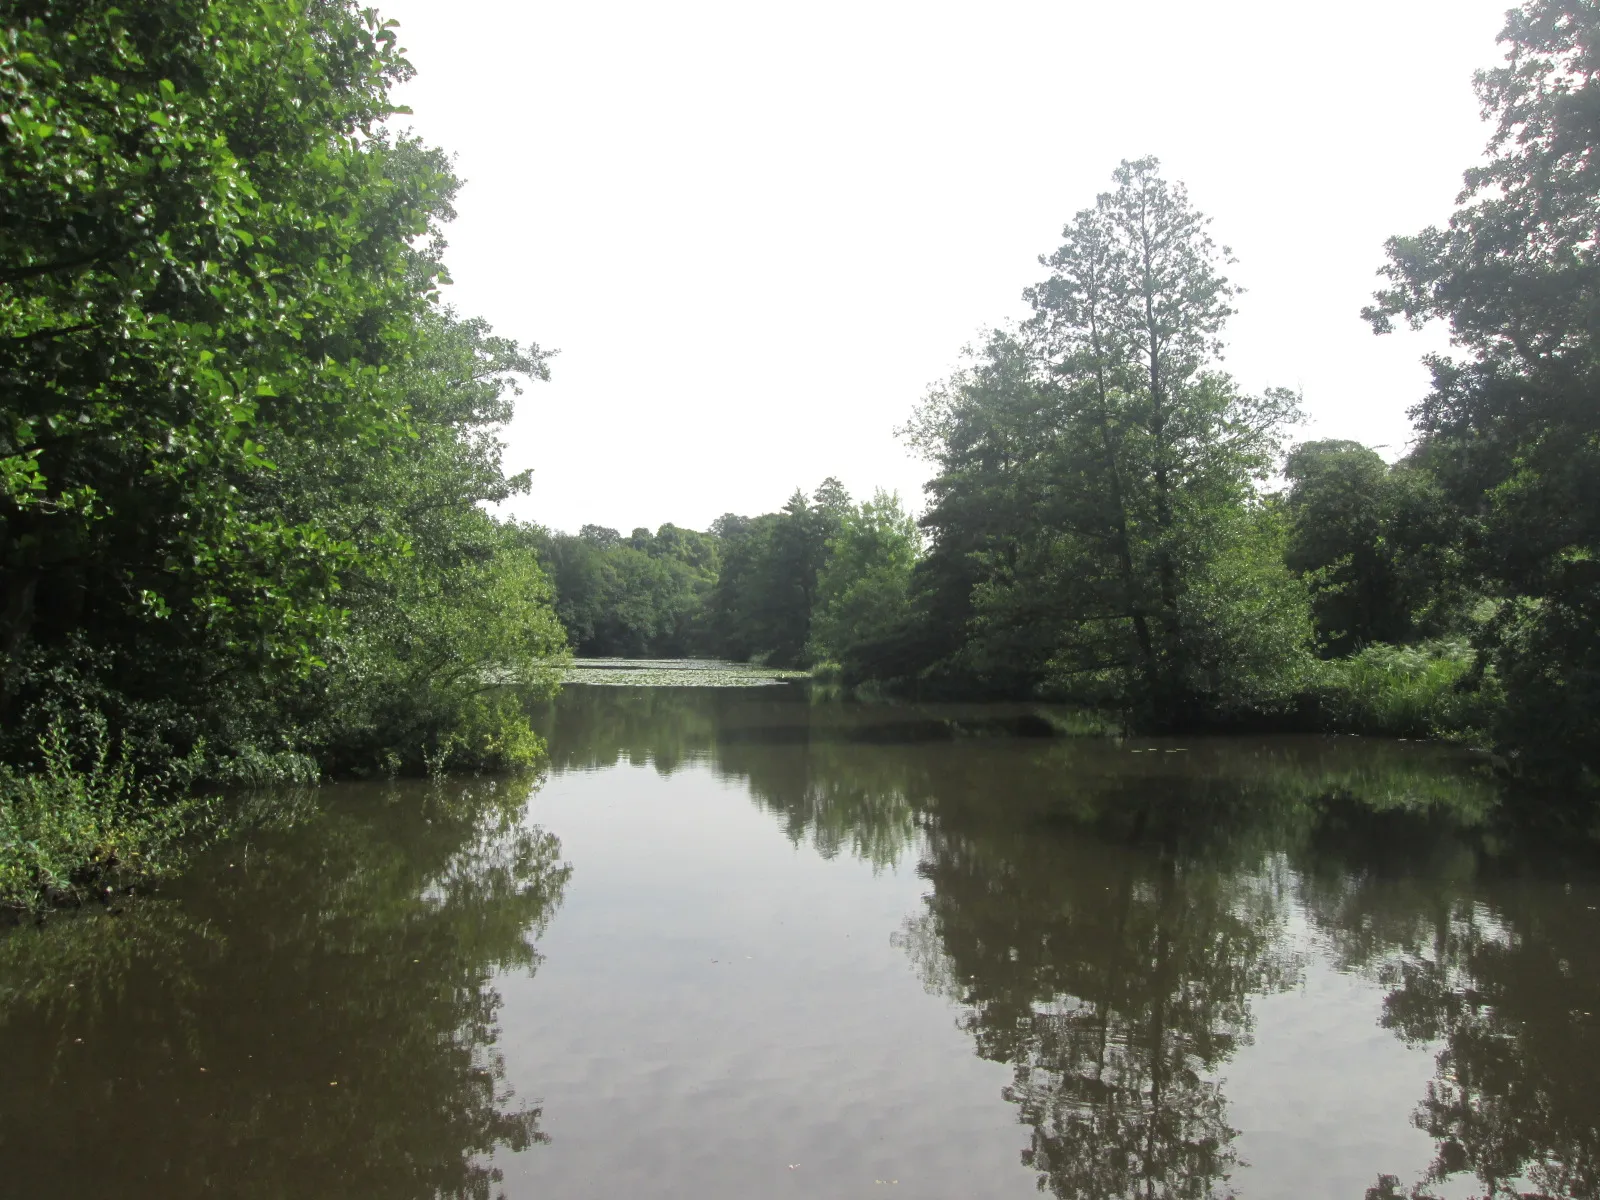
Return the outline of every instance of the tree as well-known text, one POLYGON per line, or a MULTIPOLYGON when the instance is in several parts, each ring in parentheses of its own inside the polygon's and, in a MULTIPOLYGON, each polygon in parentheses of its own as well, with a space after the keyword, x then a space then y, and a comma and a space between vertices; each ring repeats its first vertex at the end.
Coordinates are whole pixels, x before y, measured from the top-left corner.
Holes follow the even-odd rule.
POLYGON ((818 577, 827 562, 828 548, 851 504, 847 493, 836 479, 828 478, 810 500, 798 488, 781 511, 751 519, 725 514, 713 527, 722 539, 722 570, 709 601, 710 619, 717 632, 718 651, 739 661, 756 657, 774 666, 806 666, 812 616, 817 600, 818 577))
POLYGON ((624 540, 617 531, 593 525, 583 525, 578 536, 545 535, 541 552, 553 575, 559 614, 577 651, 590 656, 671 657, 703 652, 710 641, 705 624, 705 600, 716 578, 720 559, 715 537, 665 523, 655 534, 641 527, 624 540))
POLYGON ((528 475, 506 477, 498 431, 513 415, 518 377, 547 378, 545 355, 492 334, 485 323, 437 309, 416 319, 409 361, 391 367, 392 387, 405 403, 412 435, 380 457, 357 445, 307 442, 274 431, 268 446, 277 467, 255 484, 261 507, 302 523, 314 522, 357 552, 358 563, 338 579, 345 619, 320 645, 327 666, 293 689, 274 679, 269 690, 253 698, 252 727, 234 731, 233 740, 300 738, 299 746, 331 770, 422 769, 424 762, 479 766, 528 761, 539 745, 521 710, 557 684, 551 667, 565 652, 565 635, 552 610, 550 590, 526 531, 496 522, 479 507, 528 490, 528 475))
POLYGON ((1509 13, 1500 39, 1507 49, 1505 65, 1478 73, 1476 89, 1492 129, 1486 163, 1468 170, 1449 226, 1389 240, 1386 286, 1364 314, 1380 334, 1401 317, 1415 326, 1432 319, 1447 321, 1457 354, 1430 356, 1433 390, 1413 411, 1434 470, 1467 517, 1467 567, 1498 606, 1478 643, 1485 658, 1495 662, 1508 693, 1503 738, 1537 753, 1600 769, 1600 360, 1594 330, 1595 297, 1600 294, 1600 258, 1594 246, 1594 207, 1600 195, 1600 9, 1588 0, 1535 0, 1509 13))
POLYGON ((440 161, 377 136, 374 124, 391 112, 386 88, 409 73, 389 28, 345 3, 290 7, 238 1, 168 0, 156 5, 28 5, 7 23, 2 88, 4 125, 0 362, 4 409, 0 423, 1 525, 6 581, 0 650, 7 658, 3 703, 13 719, 32 650, 59 645, 72 629, 104 631, 103 642, 148 638, 147 654, 209 633, 269 664, 313 661, 316 637, 337 619, 325 591, 350 551, 318 527, 254 508, 239 485, 272 469, 264 445, 269 430, 294 428, 301 437, 356 441, 378 455, 407 435, 408 422, 377 368, 415 311, 431 295, 439 270, 408 248, 446 209, 454 184, 440 161))
POLYGON ((1245 396, 1216 365, 1234 290, 1219 271, 1224 259, 1181 187, 1162 180, 1155 159, 1125 162, 1114 175, 1116 186, 1066 226, 1064 244, 1044 262, 1052 274, 1026 293, 1035 316, 1015 333, 995 333, 968 370, 930 396, 908 433, 939 467, 925 524, 932 536, 929 575, 972 578, 962 657, 968 670, 1008 691, 1050 689, 1125 709, 1143 725, 1173 728, 1283 703, 1294 686, 1306 632, 1304 593, 1278 561, 1279 522, 1254 487, 1274 466, 1281 430, 1296 414, 1295 396, 1281 390, 1245 396))
POLYGON ((503 472, 496 430, 509 416, 515 376, 543 377, 546 359, 440 307, 442 226, 458 185, 443 153, 383 132, 391 86, 411 74, 390 26, 347 0, 285 5, 259 0, 166 0, 131 6, 88 0, 80 4, 19 3, 7 7, 0 60, 0 460, 0 756, 27 762, 46 724, 107 721, 129 755, 146 766, 202 753, 215 772, 243 752, 327 751, 329 766, 413 764, 474 740, 485 763, 526 756, 536 743, 518 706, 551 681, 539 663, 562 650, 532 554, 478 508, 527 485, 503 472))
POLYGON ((867 675, 872 647, 892 637, 910 618, 910 578, 920 550, 920 536, 914 520, 903 511, 898 495, 877 491, 872 499, 846 509, 840 514, 838 531, 828 544, 828 558, 818 577, 816 602, 811 623, 812 657, 828 658, 842 665, 847 683, 867 675))
POLYGON ((775 665, 801 665, 808 661, 806 648, 809 640, 811 616, 816 604, 818 577, 826 563, 829 545, 850 502, 839 481, 830 478, 819 487, 813 504, 798 488, 778 516, 772 532, 762 589, 768 633, 764 658, 775 665))
POLYGON ((1372 643, 1405 644, 1449 632, 1462 623, 1465 603, 1459 552, 1460 515, 1424 463, 1413 457, 1391 467, 1373 450, 1350 441, 1314 441, 1297 446, 1286 461, 1285 474, 1291 485, 1287 498, 1290 534, 1285 560, 1291 570, 1309 577, 1318 632, 1325 654, 1341 657, 1372 643))
POLYGON ((682 563, 700 572, 715 575, 719 565, 719 551, 718 538, 714 535, 680 527, 667 522, 658 528, 647 550, 653 555, 682 563))
POLYGON ((999 571, 1014 570, 1022 544, 1037 525, 1032 496, 1042 469, 1038 460, 1049 441, 1048 406, 1024 348, 1016 338, 997 333, 979 351, 967 350, 967 366, 933 389, 902 432, 912 446, 935 465, 936 474, 925 486, 930 503, 920 523, 929 536, 929 551, 912 573, 915 617, 898 654, 884 654, 881 675, 966 691, 1024 694, 1040 685, 1049 651, 1047 642, 1022 634, 1010 653, 992 653, 992 639, 979 652, 972 640, 979 586, 999 571))
POLYGON ((622 543, 622 537, 617 530, 606 527, 590 524, 586 524, 580 528, 579 537, 602 550, 608 550, 622 543))

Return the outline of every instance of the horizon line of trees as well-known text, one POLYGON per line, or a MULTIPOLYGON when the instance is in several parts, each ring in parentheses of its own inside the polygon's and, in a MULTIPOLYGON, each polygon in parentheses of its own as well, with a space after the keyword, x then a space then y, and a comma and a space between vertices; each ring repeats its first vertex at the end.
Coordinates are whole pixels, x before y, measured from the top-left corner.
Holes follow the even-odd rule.
POLYGON ((920 533, 897 495, 878 491, 872 499, 856 503, 837 479, 829 477, 809 496, 797 488, 780 511, 749 517, 727 512, 702 533, 666 523, 653 532, 641 526, 626 536, 610 528, 585 524, 576 535, 539 530, 533 536, 555 591, 555 607, 575 652, 584 657, 718 657, 782 667, 807 667, 841 658, 862 638, 885 632, 905 616, 906 585, 920 549, 920 533))

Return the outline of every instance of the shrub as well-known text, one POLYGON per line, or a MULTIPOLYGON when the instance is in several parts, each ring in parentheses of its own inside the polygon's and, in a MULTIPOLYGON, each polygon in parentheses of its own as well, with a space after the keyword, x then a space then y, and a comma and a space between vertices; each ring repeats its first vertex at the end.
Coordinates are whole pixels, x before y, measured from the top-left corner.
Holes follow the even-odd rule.
POLYGON ((146 877, 167 873, 181 863, 181 837, 210 823, 214 813, 213 801, 190 798, 173 801, 161 792, 185 785, 199 759, 187 760, 161 778, 137 778, 127 754, 111 752, 103 721, 89 720, 90 734, 74 738, 62 722, 53 723, 40 740, 40 763, 30 772, 0 763, 0 908, 31 910, 81 897, 89 885, 99 883, 113 873, 146 877))

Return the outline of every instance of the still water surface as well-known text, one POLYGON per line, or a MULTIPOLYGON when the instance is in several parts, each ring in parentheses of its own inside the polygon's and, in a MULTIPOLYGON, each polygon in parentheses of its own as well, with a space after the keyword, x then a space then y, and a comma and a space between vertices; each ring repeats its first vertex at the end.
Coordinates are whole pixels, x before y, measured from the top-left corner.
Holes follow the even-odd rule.
POLYGON ((1589 836, 1538 837, 1511 824, 1472 756, 1428 746, 1329 738, 1126 742, 1056 737, 1039 709, 814 705, 802 689, 568 688, 547 715, 552 766, 540 779, 325 786, 292 828, 262 828, 218 849, 161 894, 0 937, 0 1195, 509 1197, 1137 1197, 1600 1196, 1600 881, 1589 836))

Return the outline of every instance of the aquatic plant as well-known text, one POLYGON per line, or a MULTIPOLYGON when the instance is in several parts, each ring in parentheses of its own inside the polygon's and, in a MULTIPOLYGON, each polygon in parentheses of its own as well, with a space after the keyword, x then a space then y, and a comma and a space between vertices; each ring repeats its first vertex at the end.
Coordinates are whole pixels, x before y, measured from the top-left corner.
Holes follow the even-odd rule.
POLYGON ((167 771, 161 778, 137 777, 127 755, 113 751, 102 720, 92 713, 87 733, 74 736, 61 721, 52 724, 40 742, 41 768, 27 773, 0 763, 0 909, 27 911, 78 900, 112 874, 162 875, 176 868, 183 858, 180 839, 214 822, 214 801, 189 796, 174 800, 157 794, 171 789, 185 770, 167 771))

